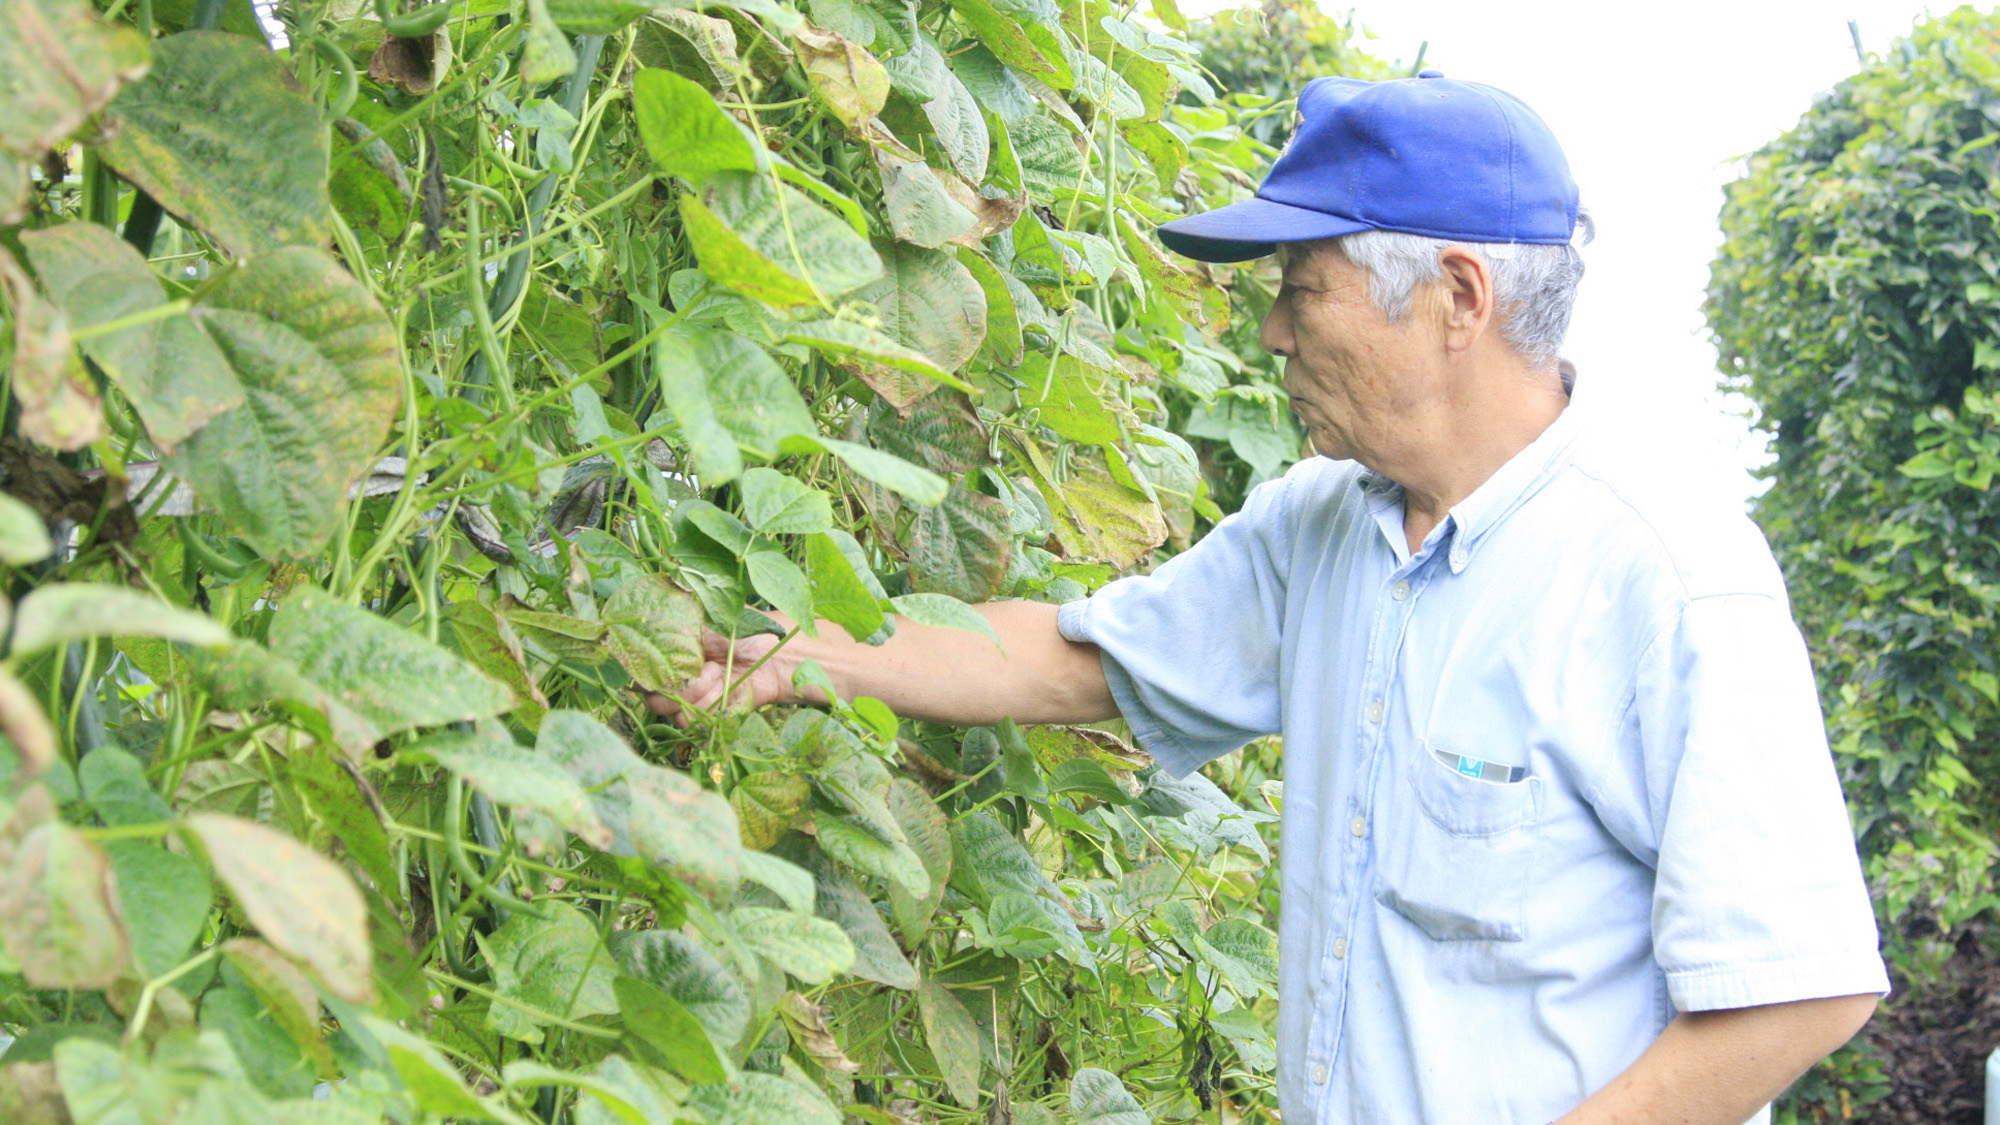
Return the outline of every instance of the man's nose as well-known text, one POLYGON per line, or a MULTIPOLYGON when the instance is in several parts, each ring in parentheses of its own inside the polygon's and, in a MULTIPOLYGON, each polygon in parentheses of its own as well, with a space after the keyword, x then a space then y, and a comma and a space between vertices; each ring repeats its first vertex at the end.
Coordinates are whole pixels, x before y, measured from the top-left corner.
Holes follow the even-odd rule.
POLYGON ((1290 319, 1285 307, 1285 301, 1281 298, 1270 307, 1260 326, 1260 344, 1267 353, 1290 359, 1293 354, 1293 337, 1290 319))

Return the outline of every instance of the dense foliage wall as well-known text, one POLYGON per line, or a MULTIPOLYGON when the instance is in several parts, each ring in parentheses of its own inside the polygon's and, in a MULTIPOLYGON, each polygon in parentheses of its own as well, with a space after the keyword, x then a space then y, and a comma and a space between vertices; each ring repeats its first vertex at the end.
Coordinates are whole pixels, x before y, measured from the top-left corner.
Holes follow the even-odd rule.
POLYGON ((1859 833, 1888 922, 1922 911, 1946 928, 1990 907, 2000 789, 1979 782, 2000 776, 1999 523, 1991 482, 2000 465, 1995 396, 2000 390, 2000 217, 1991 206, 2000 170, 2000 20, 1966 11, 1923 24, 1884 58, 1823 96, 1793 131, 1749 159, 1749 175, 1731 186, 1722 218, 1727 240, 1715 265, 1707 311, 1733 385, 1748 396, 1775 437, 1771 487, 1756 506, 1790 579, 1799 616, 1814 651, 1859 833))
POLYGON ((1175 783, 1107 730, 941 729, 901 721, 877 700, 662 725, 639 702, 697 667, 703 624, 732 637, 776 628, 757 605, 880 640, 902 619, 979 629, 966 600, 1074 597, 1180 547, 1299 450, 1270 363, 1246 346, 1269 279, 1170 260, 1148 233, 1157 220, 1246 195, 1272 153, 1241 122, 1288 111, 1268 96, 1220 97, 1166 0, 1144 18, 1100 0, 723 0, 687 7, 632 0, 281 0, 263 25, 243 0, 25 0, 0 10, 0 235, 6 393, 0 449, 0 1039, 0 1118, 10 1121, 519 1122, 1137 1121, 1270 1104, 1270 748, 1175 783))
POLYGON ((1774 436, 1771 487, 1755 507, 1787 574, 1799 620, 1814 653, 1830 728, 1891 961, 1921 994, 1968 921, 1992 912, 2000 830, 2000 505, 1991 484, 2000 468, 2000 214, 1993 208, 2000 164, 2000 19, 1966 9, 1919 25, 1912 36, 1819 99, 1794 129, 1750 158, 1746 176, 1729 187, 1721 222, 1727 239, 1714 266, 1707 308, 1730 385, 1747 395, 1774 436))

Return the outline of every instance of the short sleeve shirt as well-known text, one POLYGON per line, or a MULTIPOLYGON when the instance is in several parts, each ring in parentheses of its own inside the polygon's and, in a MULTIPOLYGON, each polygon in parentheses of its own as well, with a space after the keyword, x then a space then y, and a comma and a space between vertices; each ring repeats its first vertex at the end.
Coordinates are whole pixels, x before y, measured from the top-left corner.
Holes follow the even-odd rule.
POLYGON ((1064 636, 1100 646, 1113 695, 1139 741, 1167 770, 1182 775, 1260 735, 1284 736, 1277 1084, 1289 1124, 1547 1123, 1628 1068, 1678 1012, 1887 991, 1875 925, 1828 746, 1808 657, 1767 543, 1736 505, 1696 497, 1669 465, 1639 463, 1598 439, 1574 406, 1454 510, 1413 554, 1406 545, 1401 487, 1352 463, 1313 458, 1252 492, 1242 510, 1153 574, 1120 580, 1060 611, 1064 636))

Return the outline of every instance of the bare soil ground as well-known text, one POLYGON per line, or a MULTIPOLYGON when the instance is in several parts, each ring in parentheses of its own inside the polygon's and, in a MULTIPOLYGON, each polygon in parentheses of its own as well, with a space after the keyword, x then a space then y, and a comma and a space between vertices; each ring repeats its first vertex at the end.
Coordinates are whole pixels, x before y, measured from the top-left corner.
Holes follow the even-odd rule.
POLYGON ((1958 941, 1955 953, 1937 978, 1914 990, 1902 979, 1893 980, 1897 992, 1881 1009, 1865 1033, 1893 1087, 1886 1099, 1853 1109, 1853 1120, 1874 1125, 1982 1125, 1984 1093, 1984 1060, 2000 1043, 2000 935, 1987 926, 1974 925, 1958 941))

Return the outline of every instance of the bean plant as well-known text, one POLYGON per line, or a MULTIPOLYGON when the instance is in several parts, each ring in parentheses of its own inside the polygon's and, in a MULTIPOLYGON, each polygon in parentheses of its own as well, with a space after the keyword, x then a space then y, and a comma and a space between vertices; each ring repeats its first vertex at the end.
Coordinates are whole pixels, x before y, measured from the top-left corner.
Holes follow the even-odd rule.
POLYGON ((692 1122, 715 1125, 1074 1120, 1102 1125, 1270 1112, 1275 957, 1268 838, 1282 797, 1269 744, 1181 781, 1159 772, 1117 726, 948 728, 903 720, 878 699, 656 719, 644 698, 681 690, 712 632, 735 676, 740 638, 834 630, 878 644, 904 622, 983 630, 969 601, 1072 599, 1179 550, 1299 452, 1272 366, 1247 346, 1272 289, 1269 274, 1173 260, 1149 233, 1160 220, 1246 196, 1274 150, 1250 131, 1291 106, 1214 87, 1171 1, 1078 0, 278 0, 20 0, 0 10, 0 274, 6 301, 0 458, 0 1121, 41 1123, 692 1122))

